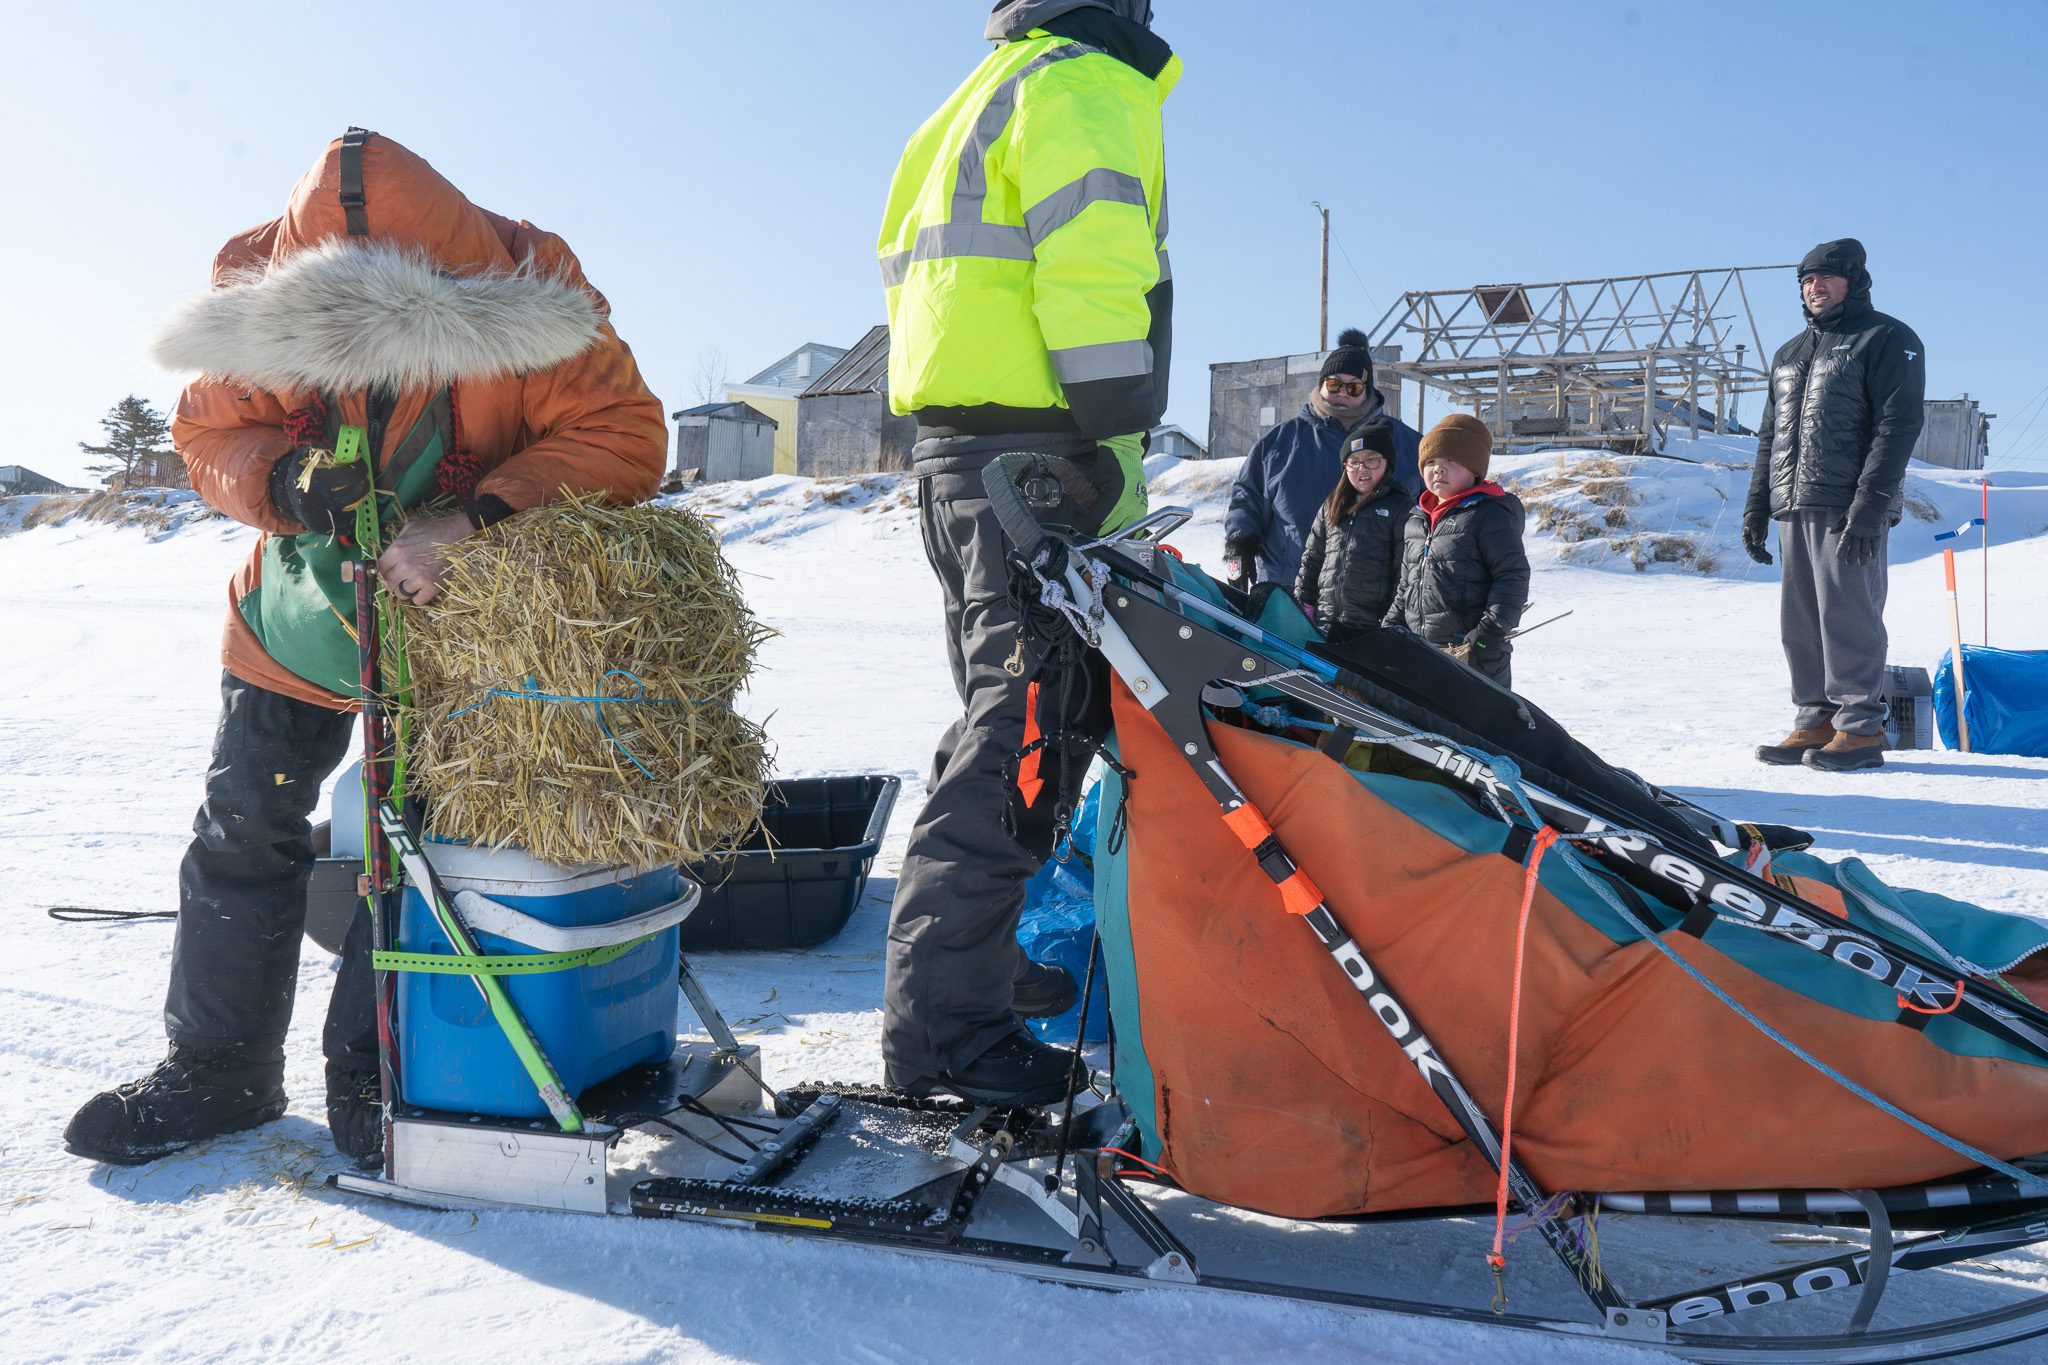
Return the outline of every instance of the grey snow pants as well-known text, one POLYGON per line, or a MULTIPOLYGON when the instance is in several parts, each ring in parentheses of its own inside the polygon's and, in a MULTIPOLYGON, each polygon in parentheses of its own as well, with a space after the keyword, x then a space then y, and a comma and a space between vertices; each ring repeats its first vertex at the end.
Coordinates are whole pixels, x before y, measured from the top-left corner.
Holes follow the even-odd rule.
MULTIPOLYGON (((1009 791, 1004 765, 1022 745, 1028 678, 1004 670, 1021 637, 1019 616, 1009 599, 1006 542, 975 471, 920 478, 920 522, 926 554, 942 589, 949 664, 964 710, 944 731, 936 750, 926 804, 910 836, 892 908, 887 940, 882 1054, 892 1080, 936 1077, 972 1061, 1017 1026, 1010 1009, 1013 981, 1025 962, 1015 937, 1028 880, 1052 853, 1055 798, 1050 783, 1032 808, 1018 813, 1014 838, 1002 824, 1009 791)), ((1065 505, 1047 520, 1088 525, 1077 509, 1065 505)))
POLYGON ((1781 634, 1790 673, 1796 728, 1815 728, 1830 724, 1838 731, 1862 735, 1880 734, 1884 718, 1882 687, 1888 641, 1883 616, 1888 586, 1888 530, 1880 534, 1876 555, 1864 565, 1847 565, 1836 552, 1840 537, 1829 529, 1843 513, 1839 509, 1802 508, 1778 523, 1782 565, 1781 634))

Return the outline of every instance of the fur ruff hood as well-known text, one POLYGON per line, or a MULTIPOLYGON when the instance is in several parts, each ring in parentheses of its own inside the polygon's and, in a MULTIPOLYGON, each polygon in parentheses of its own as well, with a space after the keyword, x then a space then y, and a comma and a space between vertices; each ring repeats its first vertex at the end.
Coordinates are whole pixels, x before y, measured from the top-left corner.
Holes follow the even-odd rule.
POLYGON ((345 394, 378 385, 400 392, 458 382, 484 382, 552 367, 581 353, 598 336, 601 315, 597 301, 580 285, 528 268, 456 275, 439 267, 424 251, 387 242, 333 239, 261 267, 231 275, 218 287, 182 306, 153 341, 153 356, 164 368, 278 392, 306 390, 345 394))

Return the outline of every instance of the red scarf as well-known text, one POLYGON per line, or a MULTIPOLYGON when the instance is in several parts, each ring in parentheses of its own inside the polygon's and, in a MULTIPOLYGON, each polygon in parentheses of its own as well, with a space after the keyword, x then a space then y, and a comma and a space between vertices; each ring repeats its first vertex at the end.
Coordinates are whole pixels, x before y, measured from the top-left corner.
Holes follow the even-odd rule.
POLYGON ((1432 531, 1451 510, 1478 497, 1504 496, 1506 490, 1490 479, 1476 483, 1467 489, 1447 499, 1440 499, 1432 492, 1425 490, 1416 503, 1429 517, 1430 526, 1432 531))

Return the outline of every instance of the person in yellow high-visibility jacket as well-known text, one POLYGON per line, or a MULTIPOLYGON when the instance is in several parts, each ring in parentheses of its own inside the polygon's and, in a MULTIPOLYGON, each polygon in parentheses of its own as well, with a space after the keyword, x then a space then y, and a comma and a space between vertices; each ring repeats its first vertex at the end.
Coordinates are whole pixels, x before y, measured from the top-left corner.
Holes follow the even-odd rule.
POLYGON ((1147 0, 1002 0, 990 15, 984 36, 1000 44, 910 139, 891 185, 878 247, 890 328, 891 407, 919 422, 913 456, 926 554, 942 586, 950 664, 965 708, 939 742, 926 805, 910 837, 890 921, 882 1051, 889 1084, 924 1095, 942 1090, 987 1103, 1051 1103, 1063 1094, 1071 1054, 1039 1042, 1018 1017, 1064 1013, 1076 994, 1070 973, 1027 961, 1014 939, 1026 882, 1052 850, 1054 793, 1044 791, 1005 829, 1005 762, 1023 743, 1027 681, 1019 670, 1019 615, 1009 599, 1004 538, 982 489, 981 468, 996 455, 1021 450, 1068 458, 1086 473, 1094 495, 1046 517, 1091 531, 1119 530, 1144 514, 1143 443, 1166 409, 1171 303, 1161 105, 1180 74, 1180 59, 1151 31, 1147 0))

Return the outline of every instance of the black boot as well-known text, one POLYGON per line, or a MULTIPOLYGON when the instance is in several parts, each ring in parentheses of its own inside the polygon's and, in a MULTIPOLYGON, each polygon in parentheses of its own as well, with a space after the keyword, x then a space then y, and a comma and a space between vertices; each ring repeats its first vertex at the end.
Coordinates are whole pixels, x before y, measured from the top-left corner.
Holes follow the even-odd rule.
POLYGON ((1072 974, 1061 966, 1028 960, 1014 982, 1011 1009, 1018 1017, 1026 1019, 1056 1017, 1072 1009, 1078 999, 1079 991, 1072 974))
POLYGON ((373 1169, 383 1164, 383 1121, 380 1079, 376 1068, 330 1059, 327 1064, 327 1110, 331 1136, 338 1151, 361 1169, 373 1169))
POLYGON ((237 1045, 216 1050, 172 1043, 166 1059, 145 1077, 95 1096, 82 1106, 65 1130, 64 1146, 75 1155, 119 1165, 142 1164, 217 1135, 250 1129, 280 1117, 285 1111, 282 1049, 237 1045))
POLYGON ((1054 1104, 1065 1098, 1073 1051, 1045 1044, 1021 1024, 974 1060, 936 1076, 905 1075, 889 1067, 885 1078, 890 1086, 921 1098, 943 1091, 977 1103, 1002 1106, 1033 1107, 1054 1104))

